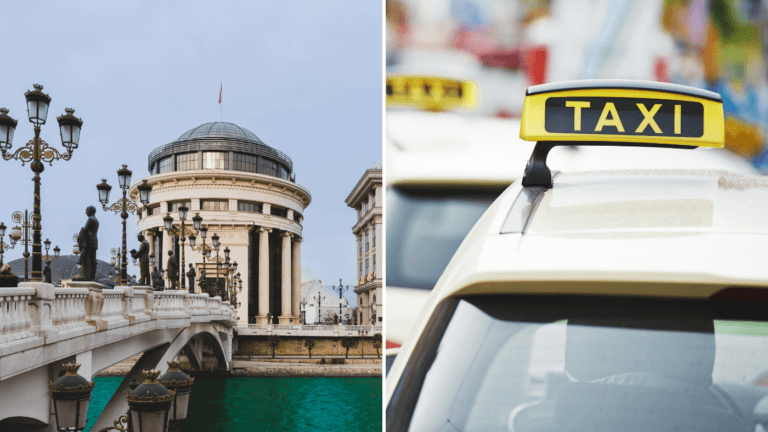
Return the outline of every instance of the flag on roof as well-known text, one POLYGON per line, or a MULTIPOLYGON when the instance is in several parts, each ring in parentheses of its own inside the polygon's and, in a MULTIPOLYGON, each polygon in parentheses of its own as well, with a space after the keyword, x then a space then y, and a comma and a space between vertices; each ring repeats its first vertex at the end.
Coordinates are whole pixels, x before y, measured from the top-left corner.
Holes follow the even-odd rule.
POLYGON ((223 87, 223 83, 220 88, 219 103, 221 103, 222 93, 223 87))

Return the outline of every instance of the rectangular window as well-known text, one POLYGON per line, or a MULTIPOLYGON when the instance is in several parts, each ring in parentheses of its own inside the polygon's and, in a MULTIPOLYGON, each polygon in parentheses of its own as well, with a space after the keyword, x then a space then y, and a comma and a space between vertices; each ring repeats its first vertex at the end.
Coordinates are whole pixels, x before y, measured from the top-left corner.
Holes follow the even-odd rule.
POLYGON ((300 223, 301 216, 302 215, 297 212, 294 211, 294 215, 293 217, 295 222, 300 223))
POLYGON ((362 207, 357 209, 358 220, 362 219, 362 207))
POLYGON ((167 157, 165 158, 160 160, 157 165, 157 174, 165 173, 166 172, 170 172, 172 169, 172 161, 171 157, 167 157))
POLYGON ((229 154, 226 152, 203 152, 203 169, 229 169, 229 154))
POLYGON ((280 178, 288 180, 288 172, 286 168, 281 165, 279 168, 279 176, 280 178))
POLYGON ((363 255, 363 251, 362 247, 363 243, 362 236, 360 236, 358 240, 359 248, 359 255, 361 259, 363 255))
POLYGON ((187 153, 176 155, 176 171, 193 170, 198 169, 198 152, 190 152, 192 153, 187 153))
POLYGON ((261 165, 259 168, 259 173, 273 176, 277 176, 277 163, 267 159, 261 157, 261 165))
POLYGON ((160 214, 160 207, 158 204, 157 206, 147 207, 147 216, 157 215, 160 214))
POLYGON ((377 225, 373 224, 372 229, 372 245, 375 249, 376 245, 376 226, 377 225))
POLYGON ((228 204, 229 204, 228 200, 201 200, 200 202, 201 206, 201 210, 224 210, 224 211, 228 210, 228 204))
POLYGON ((376 205, 376 197, 375 192, 372 196, 372 207, 375 207, 376 205))
POLYGON ((359 265, 359 277, 363 276, 362 275, 362 262, 360 262, 359 265))
POLYGON ((369 273, 369 259, 366 259, 365 262, 365 274, 368 275, 369 273))
POLYGON ((238 201, 238 211, 250 212, 255 213, 262 213, 262 204, 253 202, 238 201))
POLYGON ((255 156, 239 153, 234 153, 233 156, 234 170, 241 171, 256 173, 258 172, 258 160, 257 156, 255 156))
POLYGON ((191 202, 189 201, 178 201, 176 202, 169 202, 168 205, 169 212, 178 212, 178 207, 184 204, 187 208, 191 209, 191 202))
POLYGON ((369 230, 366 229, 365 236, 365 247, 366 253, 369 249, 369 230))
POLYGON ((376 254, 373 254, 373 258, 372 256, 373 262, 373 270, 375 273, 376 269, 376 254))
POLYGON ((287 210, 279 207, 271 206, 270 214, 276 216, 283 217, 287 217, 287 210))
POLYGON ((365 204, 365 214, 367 214, 369 210, 369 204, 367 201, 365 204))

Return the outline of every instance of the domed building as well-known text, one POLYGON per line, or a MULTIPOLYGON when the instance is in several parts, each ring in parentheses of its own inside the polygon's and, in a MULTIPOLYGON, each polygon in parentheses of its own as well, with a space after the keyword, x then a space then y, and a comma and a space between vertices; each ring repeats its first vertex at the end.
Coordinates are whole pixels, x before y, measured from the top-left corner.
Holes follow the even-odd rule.
POLYGON ((212 122, 191 129, 174 141, 152 151, 147 161, 150 175, 134 183, 128 192, 138 202, 138 186, 144 179, 152 186, 151 199, 145 210, 139 214, 138 231, 146 236, 155 259, 155 266, 162 270, 166 268, 169 250, 173 250, 180 268, 183 255, 186 267, 180 271, 180 286, 191 262, 197 273, 194 292, 207 292, 212 296, 224 293, 225 276, 216 263, 224 263, 224 248, 230 249, 230 263, 237 262, 242 284, 237 307, 239 321, 251 323, 298 323, 300 319, 301 277, 301 250, 303 213, 312 200, 309 191, 296 183, 292 160, 285 154, 267 145, 249 130, 230 123, 212 122), (204 257, 203 242, 200 233, 194 230, 192 219, 197 214, 203 218, 202 226, 208 229, 205 249, 211 249, 213 234, 218 235, 220 244, 218 258, 213 250, 210 258, 204 257), (185 226, 186 242, 181 250, 179 208, 183 204, 189 208, 185 226), (165 231, 163 218, 169 215, 173 218, 174 232, 165 231), (196 235, 195 249, 190 247, 189 235, 196 235))

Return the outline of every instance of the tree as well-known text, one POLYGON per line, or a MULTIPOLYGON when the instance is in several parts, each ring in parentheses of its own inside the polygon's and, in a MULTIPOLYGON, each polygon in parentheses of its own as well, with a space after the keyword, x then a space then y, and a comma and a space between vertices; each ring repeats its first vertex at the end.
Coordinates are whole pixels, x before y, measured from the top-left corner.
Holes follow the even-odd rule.
POLYGON ((346 353, 345 358, 348 358, 348 353, 350 348, 354 348, 358 345, 358 341, 356 338, 346 337, 342 339, 341 343, 342 347, 346 348, 346 353))
POLYGON ((280 345, 281 341, 280 337, 277 335, 270 335, 268 338, 268 344, 271 346, 272 350, 272 358, 275 358, 275 352, 276 348, 280 345))
POLYGON ((306 339, 304 345, 308 350, 309 352, 309 357, 311 360, 311 352, 313 348, 314 348, 316 344, 314 340, 310 339, 306 339))
POLYGON ((376 349, 377 354, 377 358, 380 358, 380 350, 382 347, 382 335, 381 333, 377 333, 373 335, 373 345, 376 349))

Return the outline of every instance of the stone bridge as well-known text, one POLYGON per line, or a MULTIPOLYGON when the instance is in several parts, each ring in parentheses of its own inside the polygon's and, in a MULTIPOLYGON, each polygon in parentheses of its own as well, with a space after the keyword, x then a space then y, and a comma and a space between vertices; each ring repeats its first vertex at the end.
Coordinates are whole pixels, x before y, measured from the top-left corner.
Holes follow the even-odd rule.
POLYGON ((63 374, 61 363, 74 362, 82 364, 79 374, 90 380, 97 373, 134 355, 143 354, 116 391, 96 423, 93 430, 108 426, 128 409, 124 394, 132 377, 139 379, 141 370, 155 368, 164 373, 167 369, 167 362, 183 352, 194 368, 201 369, 204 352, 216 356, 220 370, 228 370, 232 355, 233 328, 237 325, 235 309, 227 302, 222 302, 219 297, 210 298, 207 294, 190 294, 186 291, 152 291, 150 287, 124 286, 108 289, 97 283, 63 281, 64 288, 38 282, 20 283, 18 288, 0 288, 0 431, 53 431, 55 426, 48 383, 63 374))

